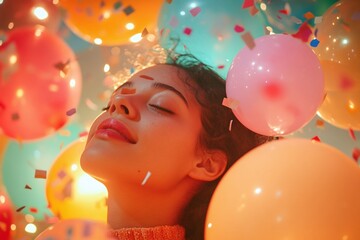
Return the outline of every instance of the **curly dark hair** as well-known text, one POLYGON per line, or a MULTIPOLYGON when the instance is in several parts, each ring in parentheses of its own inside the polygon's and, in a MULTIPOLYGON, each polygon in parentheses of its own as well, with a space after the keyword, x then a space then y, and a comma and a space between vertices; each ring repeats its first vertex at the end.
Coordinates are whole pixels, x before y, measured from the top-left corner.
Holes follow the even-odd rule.
MULTIPOLYGON (((170 58, 166 64, 175 66, 182 70, 179 73, 179 78, 186 83, 193 92, 197 100, 201 106, 201 115, 202 129, 199 138, 199 145, 205 149, 212 150, 221 150, 227 155, 227 166, 225 172, 242 156, 247 152, 265 142, 271 139, 253 132, 240 123, 235 116, 231 109, 222 105, 223 100, 226 96, 226 82, 214 71, 208 66, 204 64, 195 57, 189 54, 183 54, 170 58)), ((223 175, 216 180, 204 183, 200 190, 193 197, 184 210, 180 223, 186 230, 186 240, 199 240, 204 239, 204 234, 206 215, 211 198, 216 187, 220 181, 223 175)))

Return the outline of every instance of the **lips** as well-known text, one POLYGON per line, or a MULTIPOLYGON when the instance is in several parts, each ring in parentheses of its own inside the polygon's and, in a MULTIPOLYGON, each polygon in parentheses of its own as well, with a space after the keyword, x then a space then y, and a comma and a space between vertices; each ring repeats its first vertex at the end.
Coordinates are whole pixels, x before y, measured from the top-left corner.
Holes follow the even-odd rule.
POLYGON ((113 138, 131 143, 131 144, 135 144, 137 142, 125 125, 123 124, 119 121, 113 118, 109 118, 100 123, 95 134, 107 137, 113 138))

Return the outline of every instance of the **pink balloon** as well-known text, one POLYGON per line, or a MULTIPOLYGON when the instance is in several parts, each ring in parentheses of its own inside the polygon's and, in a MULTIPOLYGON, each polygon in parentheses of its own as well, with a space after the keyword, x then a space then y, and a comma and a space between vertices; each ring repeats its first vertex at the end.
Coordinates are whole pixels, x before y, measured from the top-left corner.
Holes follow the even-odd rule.
POLYGON ((288 35, 279 34, 263 36, 255 39, 255 46, 252 50, 247 47, 241 49, 234 59, 227 76, 226 85, 227 97, 234 101, 233 111, 240 122, 253 131, 267 136, 282 135, 290 133, 299 129, 312 119, 323 100, 324 94, 324 82, 322 70, 318 58, 306 44, 288 35))
POLYGON ((76 107, 79 101, 81 92, 81 73, 80 68, 70 47, 57 36, 43 27, 27 27, 15 29, 9 32, 6 41, 0 47, 0 127, 8 137, 17 139, 28 140, 40 138, 48 135, 52 132, 62 127, 69 119, 67 112, 76 107))

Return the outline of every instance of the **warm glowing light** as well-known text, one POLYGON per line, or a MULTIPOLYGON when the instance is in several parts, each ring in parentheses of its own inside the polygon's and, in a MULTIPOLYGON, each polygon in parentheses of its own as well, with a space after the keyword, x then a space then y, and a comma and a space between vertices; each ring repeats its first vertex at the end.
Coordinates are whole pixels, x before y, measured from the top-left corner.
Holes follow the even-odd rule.
POLYGON ((10 64, 15 64, 17 61, 17 56, 15 55, 11 55, 9 59, 10 64))
POLYGON ((38 20, 43 20, 47 19, 49 14, 48 13, 43 7, 37 7, 33 8, 33 11, 32 11, 36 18, 40 19, 38 20))
POLYGON ((258 187, 254 190, 254 194, 258 195, 261 194, 262 190, 260 187, 258 187))
POLYGON ((185 14, 185 11, 181 11, 180 14, 182 16, 186 15, 185 14))
POLYGON ((354 110, 356 107, 355 103, 353 101, 349 100, 348 103, 348 107, 352 110, 354 110))
POLYGON ((76 86, 76 82, 75 79, 71 79, 69 82, 69 84, 70 88, 74 88, 76 86))
POLYGON ((36 225, 32 224, 34 223, 30 223, 26 225, 25 230, 26 232, 30 233, 34 233, 38 230, 37 229, 36 225))
POLYGON ((87 174, 84 173, 78 177, 77 184, 76 186, 77 190, 76 192, 80 194, 78 195, 95 195, 99 194, 106 193, 107 190, 106 190, 105 186, 87 174))
POLYGON ((12 23, 11 21, 8 25, 8 29, 10 30, 13 29, 14 25, 13 21, 12 23))
POLYGON ((194 2, 190 4, 190 8, 194 8, 197 7, 197 4, 194 2))
POLYGON ((3 2, 3 0, 0 0, 0 4, 4 3, 3 2))
POLYGON ((208 223, 207 227, 210 228, 212 227, 212 223, 208 223))
POLYGON ((109 72, 110 68, 110 65, 109 64, 105 64, 103 70, 105 73, 109 72))
POLYGON ((110 11, 106 11, 106 13, 105 11, 103 15, 104 19, 109 19, 111 15, 111 12, 110 11))
POLYGON ((267 7, 265 3, 261 3, 260 5, 260 9, 264 11, 266 11, 267 7))
POLYGON ((5 196, 1 195, 0 196, 0 203, 3 204, 4 204, 6 200, 5 201, 5 196))
POLYGON ((34 217, 30 214, 26 214, 25 216, 25 220, 29 223, 35 222, 34 221, 34 217))
POLYGON ((130 40, 129 38, 130 42, 136 43, 142 40, 142 36, 141 35, 143 34, 140 33, 138 33, 136 34, 131 37, 130 36, 130 40))
POLYGON ((342 39, 342 41, 341 41, 343 45, 347 45, 349 43, 348 39, 344 38, 346 39, 342 39))
POLYGON ((95 38, 94 41, 95 44, 100 45, 102 44, 102 39, 100 38, 95 38))
POLYGON ((16 229, 16 225, 15 224, 11 224, 10 229, 13 231, 17 230, 16 229))
POLYGON ((59 0, 53 0, 53 4, 56 5, 59 3, 59 0))
POLYGON ((128 30, 132 30, 136 27, 135 26, 134 24, 130 22, 131 23, 127 23, 125 26, 126 29, 128 30))
POLYGON ((72 164, 71 167, 71 171, 76 171, 78 168, 77 164, 72 164))
POLYGON ((35 31, 34 35, 37 37, 40 37, 44 30, 44 28, 42 27, 38 27, 35 31))
POLYGON ((19 98, 23 97, 24 93, 23 89, 20 88, 16 90, 16 96, 19 98))

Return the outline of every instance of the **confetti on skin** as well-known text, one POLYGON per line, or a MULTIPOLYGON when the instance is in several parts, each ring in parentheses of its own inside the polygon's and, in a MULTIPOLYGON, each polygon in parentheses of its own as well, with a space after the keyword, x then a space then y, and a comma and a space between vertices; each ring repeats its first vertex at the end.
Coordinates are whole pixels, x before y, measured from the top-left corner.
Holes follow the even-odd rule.
POLYGON ((183 31, 183 33, 187 35, 191 35, 192 31, 192 29, 188 27, 186 27, 183 31))
POLYGON ((21 207, 17 209, 16 208, 16 212, 20 212, 26 207, 24 206, 21 207))
POLYGON ((223 98, 222 105, 227 107, 231 109, 235 109, 239 104, 240 103, 236 100, 231 98, 223 98))
POLYGON ((11 116, 11 120, 14 121, 16 121, 20 119, 20 117, 18 113, 13 113, 11 116))
POLYGON ((353 159, 358 162, 360 155, 360 149, 358 148, 354 148, 352 154, 353 159))
POLYGON ((313 13, 311 12, 306 12, 304 15, 305 18, 309 20, 314 18, 315 17, 313 13))
POLYGON ((231 131, 232 127, 233 120, 230 120, 229 125, 229 131, 231 131))
POLYGON ((141 75, 138 77, 148 80, 154 80, 154 78, 150 76, 146 75, 141 75))
POLYGON ((313 47, 317 47, 319 43, 319 40, 318 39, 314 39, 310 42, 310 46, 313 47))
POLYGON ((244 9, 247 8, 255 6, 254 5, 254 0, 244 0, 242 8, 244 9))
POLYGON ((241 37, 244 42, 249 49, 253 49, 255 47, 255 43, 253 38, 250 32, 247 32, 243 34, 242 33, 241 37))
POLYGON ((194 17, 198 15, 201 11, 201 8, 200 7, 196 7, 194 8, 193 8, 189 11, 192 16, 194 17))
POLYGON ((146 175, 141 184, 142 186, 146 184, 146 183, 150 177, 151 176, 151 172, 149 170, 146 175))
POLYGON ((71 116, 76 113, 76 108, 71 108, 73 109, 69 109, 66 113, 67 116, 71 116))
POLYGON ((325 123, 323 120, 318 119, 316 122, 316 126, 319 127, 324 127, 325 123))
POLYGON ((130 5, 126 7, 123 11, 123 12, 128 16, 134 12, 136 10, 131 6, 130 5))
POLYGON ((309 24, 306 23, 306 22, 302 24, 299 28, 297 33, 293 34, 292 35, 292 36, 301 40, 304 42, 308 42, 308 40, 312 33, 312 31, 309 25, 309 24))
POLYGON ((35 178, 39 178, 46 179, 47 171, 45 170, 40 170, 36 169, 35 172, 34 178, 35 176, 35 178))
POLYGON ((353 129, 350 128, 349 130, 349 134, 351 138, 355 141, 356 141, 356 137, 354 132, 353 129))
POLYGON ((144 28, 142 32, 141 37, 146 37, 144 36, 148 35, 149 32, 148 32, 147 28, 144 28))
POLYGON ((245 30, 243 26, 237 24, 237 25, 234 26, 234 31, 238 33, 240 33, 244 31, 245 30))
POLYGON ((136 89, 134 88, 129 88, 123 87, 120 92, 120 93, 125 95, 128 94, 135 94, 136 93, 136 89))
POLYGON ((27 189, 31 190, 32 189, 27 183, 25 186, 25 189, 27 189))
POLYGON ((319 142, 321 142, 320 138, 317 136, 313 136, 315 137, 311 138, 311 140, 319 142))
POLYGON ((69 63, 70 65, 70 59, 64 63, 61 62, 54 64, 54 67, 60 71, 60 76, 66 77, 66 75, 67 75, 70 68, 69 63))

